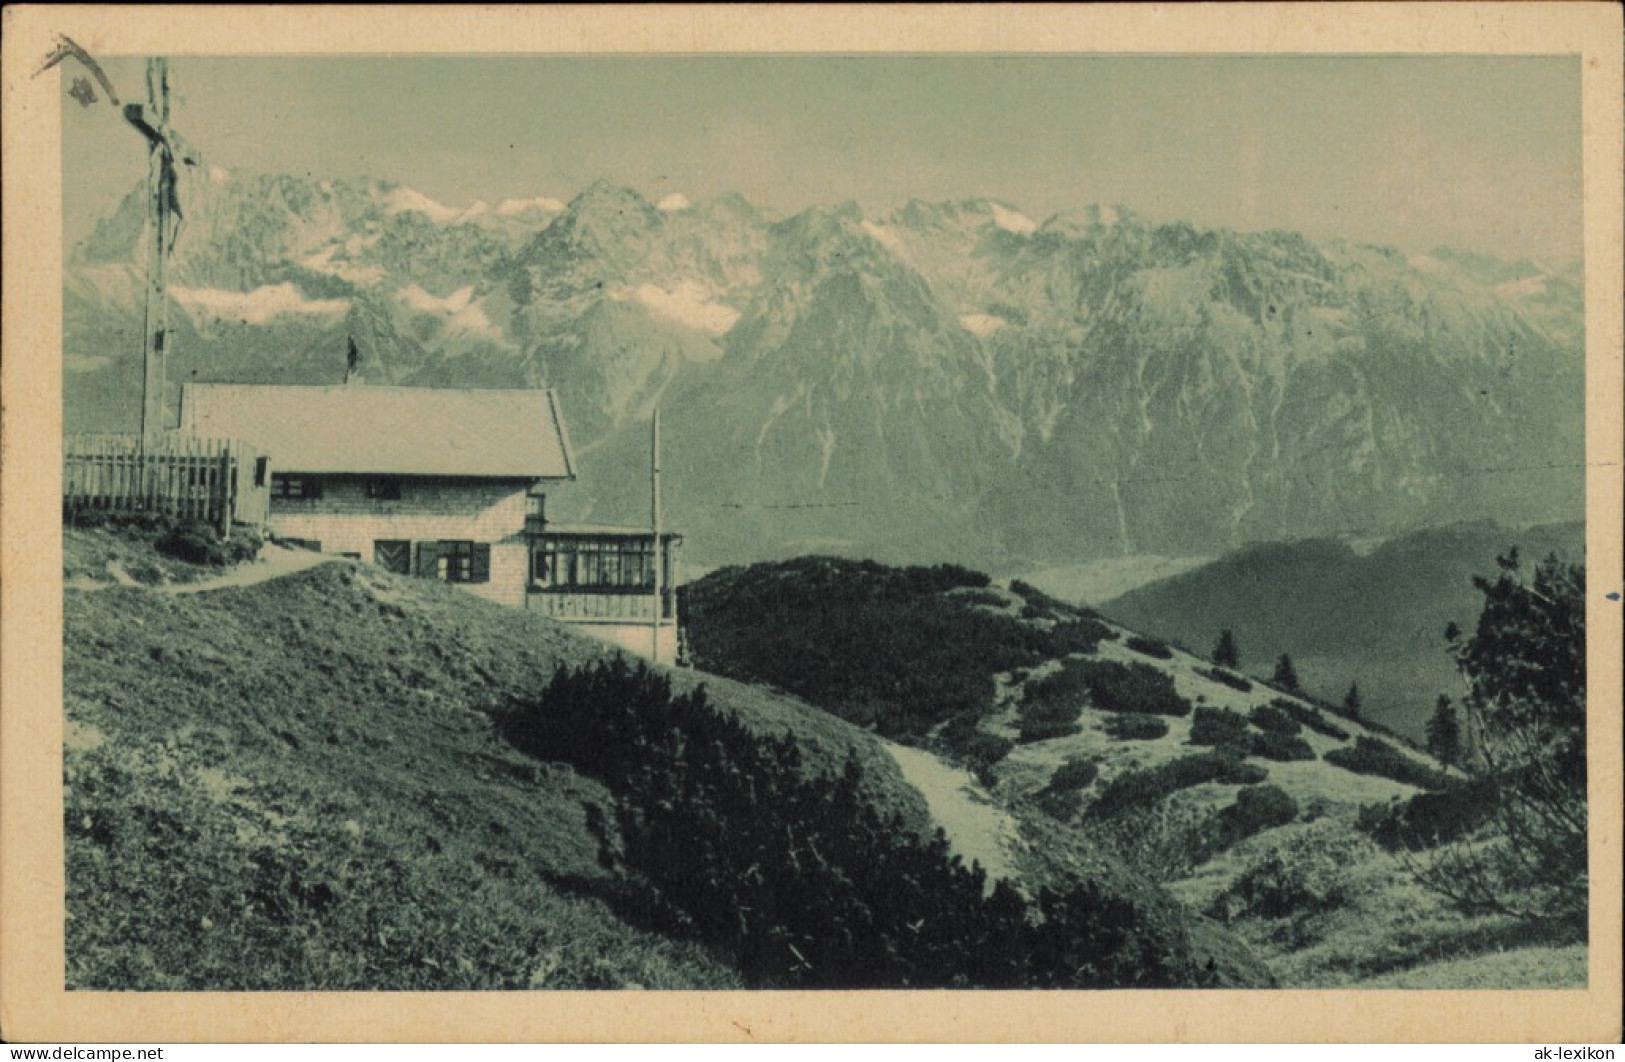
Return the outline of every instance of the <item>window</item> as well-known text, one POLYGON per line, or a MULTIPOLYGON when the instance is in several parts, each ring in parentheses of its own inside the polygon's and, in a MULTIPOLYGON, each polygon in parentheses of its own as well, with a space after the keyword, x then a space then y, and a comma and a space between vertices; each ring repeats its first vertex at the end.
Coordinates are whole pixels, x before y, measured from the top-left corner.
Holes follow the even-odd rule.
POLYGON ((650 539, 626 536, 600 539, 576 538, 542 539, 532 554, 532 582, 539 587, 573 588, 606 593, 647 593, 653 590, 653 553, 650 539))
POLYGON ((416 557, 415 572, 418 576, 456 583, 488 583, 490 576, 490 544, 457 540, 416 542, 416 557))
POLYGON ((365 488, 366 497, 375 500, 400 500, 402 495, 401 488, 401 481, 397 478, 375 478, 367 481, 365 488))
POLYGON ((319 477, 296 474, 273 474, 271 478, 271 497, 277 499, 320 499, 323 495, 323 482, 319 477))
POLYGON ((253 486, 257 488, 265 487, 269 466, 269 457, 261 456, 254 459, 253 486))

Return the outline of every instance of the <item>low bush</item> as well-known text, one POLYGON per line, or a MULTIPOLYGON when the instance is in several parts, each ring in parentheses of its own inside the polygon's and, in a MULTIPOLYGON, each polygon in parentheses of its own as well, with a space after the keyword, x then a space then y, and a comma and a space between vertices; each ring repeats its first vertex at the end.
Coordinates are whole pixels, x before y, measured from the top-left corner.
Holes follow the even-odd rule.
POLYGON ((1172 655, 1172 650, 1167 644, 1159 640, 1137 635, 1129 637, 1124 644, 1129 648, 1146 656, 1161 659, 1170 659, 1172 655))
POLYGON ((981 729, 976 715, 968 713, 954 717, 938 733, 938 742, 952 758, 985 780, 988 771, 1014 748, 1014 743, 1008 739, 981 729))
POLYGON ((1205 707, 1195 708, 1190 738, 1190 744, 1220 747, 1229 747, 1241 750, 1250 750, 1252 735, 1247 718, 1229 709, 1205 707))
POLYGON ((1044 633, 1048 656, 1061 657, 1070 654, 1085 654, 1095 652, 1100 642, 1114 640, 1118 634, 1100 621, 1087 617, 1063 620, 1044 633))
POLYGON ((1016 578, 1009 585, 1010 590, 1025 601, 1029 607, 1041 611, 1047 611, 1062 615, 1093 618, 1099 616, 1095 611, 1059 599, 1040 590, 1031 584, 1016 578))
POLYGON ((1054 720, 1023 719, 1020 722, 1017 742, 1024 744, 1067 737, 1081 733, 1082 727, 1079 723, 1054 720))
POLYGON ((1082 643, 1079 631, 1040 630, 1005 613, 975 606, 968 597, 989 587, 986 575, 946 565, 929 568, 894 568, 867 561, 810 556, 789 561, 718 570, 679 590, 692 657, 696 667, 732 678, 785 689, 846 720, 893 738, 921 738, 957 714, 984 714, 994 702, 996 675, 1021 667, 1033 667, 1055 656, 1057 642, 1082 643))
POLYGON ((1272 705, 1257 705, 1248 712, 1248 720, 1261 731, 1289 735, 1298 735, 1301 730, 1301 724, 1288 713, 1272 705))
POLYGON ((1234 753, 1221 750, 1184 756, 1152 768, 1128 770, 1111 779, 1101 790, 1091 810, 1092 814, 1109 817, 1134 809, 1150 807, 1174 792, 1209 782, 1228 784, 1251 785, 1263 782, 1269 774, 1264 767, 1247 763, 1234 753))
POLYGON ((1271 701, 1269 706, 1282 712, 1299 723, 1322 735, 1339 740, 1347 740, 1350 736, 1348 732, 1327 720, 1321 712, 1314 708, 1304 704, 1282 698, 1276 698, 1271 701))
POLYGON ((1355 897, 1351 869, 1369 844, 1345 827, 1329 822, 1321 829, 1320 822, 1284 842, 1273 845, 1250 862, 1237 877, 1211 904, 1207 913, 1225 922, 1247 915, 1276 920, 1297 914, 1316 913, 1346 905, 1355 897))
POLYGON ((1498 794, 1492 781, 1480 779, 1454 784, 1440 791, 1419 793, 1406 800, 1396 799, 1387 804, 1373 804, 1360 807, 1358 823, 1360 829, 1385 849, 1392 850, 1432 847, 1466 836, 1493 818, 1498 794))
POLYGON ((1260 785, 1243 788, 1237 792, 1235 803, 1220 813, 1220 821, 1231 844, 1265 830, 1292 822, 1298 815, 1298 804, 1285 790, 1273 785, 1260 785))
POLYGON ((1107 734, 1115 740, 1121 741, 1134 740, 1154 740, 1165 736, 1169 730, 1169 724, 1162 717, 1125 713, 1111 713, 1104 718, 1103 726, 1107 734))
POLYGON ((751 984, 761 987, 1089 987, 1196 984, 1202 980, 1182 930, 1168 924, 1133 894, 1087 880, 1062 893, 1041 887, 1032 907, 1005 881, 986 891, 986 874, 952 856, 945 834, 921 841, 894 816, 886 821, 860 796, 863 769, 854 757, 839 776, 806 777, 796 741, 754 735, 738 719, 710 708, 703 689, 674 697, 667 678, 618 659, 594 669, 559 671, 538 702, 516 713, 506 724, 511 741, 534 756, 564 760, 614 789, 626 863, 647 886, 623 902, 629 914, 729 954, 751 984))
POLYGON ((1378 739, 1363 735, 1358 738, 1353 746, 1329 750, 1324 757, 1325 761, 1355 773, 1384 777, 1424 789, 1443 790, 1453 784, 1447 775, 1400 752, 1392 746, 1378 739))
POLYGON ((1218 667, 1204 669, 1197 669, 1197 673, 1214 681, 1241 692, 1250 692, 1253 687, 1251 681, 1226 669, 1218 667))
POLYGON ((1062 700, 1081 704, 1081 694, 1087 693, 1088 699, 1095 707, 1114 712, 1178 716, 1189 715, 1191 704, 1179 696, 1171 678, 1155 668, 1144 664, 1125 665, 1118 662, 1072 658, 1064 661, 1060 671, 1028 684, 1025 691, 1029 699, 1046 700, 1062 700))
POLYGON ((219 567, 251 560, 257 556, 261 545, 261 539, 257 533, 234 529, 229 535, 222 537, 214 526, 202 521, 183 521, 175 524, 157 539, 155 547, 159 553, 172 558, 199 565, 219 567))
POLYGON ((1267 759, 1284 762, 1291 761, 1303 761, 1316 759, 1314 751, 1301 736, 1273 731, 1266 731, 1252 735, 1251 748, 1252 753, 1267 759))
POLYGON ((1096 761, 1079 757, 1071 757, 1052 773, 1047 788, 1053 791, 1074 791, 1086 788, 1096 780, 1099 769, 1096 761))

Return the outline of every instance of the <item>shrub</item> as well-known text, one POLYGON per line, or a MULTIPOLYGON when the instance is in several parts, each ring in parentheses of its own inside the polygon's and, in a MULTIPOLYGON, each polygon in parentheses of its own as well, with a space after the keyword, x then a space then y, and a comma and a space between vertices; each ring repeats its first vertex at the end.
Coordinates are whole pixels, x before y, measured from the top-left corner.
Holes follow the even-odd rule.
POLYGON ((1207 669, 1197 669, 1197 673, 1219 683, 1241 692, 1250 692, 1253 687, 1249 680, 1219 667, 1207 669))
POLYGON ((942 747, 955 759, 985 780, 991 767, 1005 757, 1014 748, 1014 743, 1008 739, 982 730, 974 713, 953 717, 938 733, 938 739, 942 747))
POLYGON ((193 564, 219 567, 252 559, 258 554, 261 543, 259 536, 253 532, 235 529, 223 538, 213 526, 201 521, 183 521, 175 524, 156 541, 155 548, 164 555, 193 564))
POLYGON ((1284 825, 1295 820, 1299 810, 1296 802, 1285 790, 1273 785, 1258 785, 1239 789, 1234 804, 1220 811, 1218 825, 1223 847, 1229 847, 1264 830, 1284 825))
POLYGON ((1452 783, 1448 776, 1401 753, 1390 745, 1378 739, 1363 735, 1358 738, 1353 746, 1329 750, 1324 757, 1325 761, 1352 772, 1389 778, 1396 781, 1426 789, 1444 789, 1452 783))
POLYGON ((921 737, 957 714, 983 714, 993 702, 996 674, 1036 665, 1054 656, 1055 634, 971 603, 953 589, 985 590, 987 577, 955 567, 893 568, 872 562, 810 557, 780 563, 719 570, 679 590, 694 663, 700 668, 741 680, 780 687, 858 725, 871 726, 887 737, 921 737))
POLYGON ((988 589, 968 589, 959 591, 953 595, 956 601, 965 605, 1003 608, 1009 603, 1002 595, 995 591, 988 589))
POLYGON ((1092 705, 1107 711, 1182 716, 1189 714, 1191 705, 1178 695, 1171 677, 1146 664, 1125 665, 1112 661, 1073 659, 1065 660, 1060 671, 1028 684, 1025 691, 1029 699, 1078 701, 1082 693, 1086 692, 1092 705))
POLYGON ((1129 637, 1125 643, 1127 647, 1144 655, 1160 659, 1171 659, 1172 651, 1167 644, 1159 640, 1137 635, 1129 637))
POLYGON ((1024 600, 1031 608, 1042 611, 1046 610, 1053 613, 1089 618, 1094 618, 1099 615, 1093 610, 1069 603, 1046 593, 1019 578, 1011 581, 1009 589, 1024 600))
POLYGON ((1154 740, 1165 736, 1169 730, 1169 725, 1162 717, 1124 713, 1113 713, 1106 716, 1103 723, 1106 733, 1115 740, 1154 740))
POLYGON ((1103 816, 1113 816, 1129 810, 1152 806, 1176 791, 1209 782, 1245 785, 1260 783, 1268 777, 1263 767, 1247 763, 1232 753, 1217 751, 1184 756, 1153 768, 1128 770, 1111 779, 1101 790, 1090 812, 1103 816))
POLYGON ((1082 727, 1078 723, 1055 720, 1029 719, 1023 717, 1019 726, 1018 743, 1025 744, 1067 737, 1081 733, 1082 727))
POLYGON ((1251 748, 1251 734, 1247 718, 1229 709, 1203 707, 1195 709, 1190 738, 1190 744, 1212 746, 1225 746, 1245 750, 1251 748))
POLYGON ((1250 748, 1253 754, 1276 761, 1295 761, 1316 759, 1315 753, 1303 738, 1294 734, 1287 734, 1275 731, 1266 731, 1253 735, 1250 748))
POLYGON ((1098 778, 1098 764, 1095 760, 1078 757, 1070 757, 1051 776, 1047 788, 1054 791, 1073 791, 1087 788, 1098 778))
POLYGON ((1467 836, 1495 816, 1497 795, 1493 783, 1486 779, 1477 779, 1449 786, 1441 791, 1419 793, 1406 800, 1396 799, 1387 804, 1374 804, 1361 806, 1358 821, 1359 828, 1385 849, 1394 850, 1432 847, 1467 836))
POLYGON ((1330 822, 1324 829, 1312 828, 1269 848, 1248 864, 1231 885, 1217 896, 1207 912, 1226 923, 1245 914, 1275 920, 1296 914, 1321 912, 1346 905, 1355 897, 1351 869, 1369 843, 1330 822))
POLYGON ((1298 735, 1301 729, 1299 722, 1288 713, 1273 705, 1259 705, 1252 708, 1248 715, 1249 721, 1261 731, 1290 735, 1298 735))
POLYGON ((1283 712, 1301 724, 1322 735, 1339 740, 1347 740, 1350 736, 1348 732, 1332 723, 1319 711, 1307 705, 1277 697, 1270 702, 1270 706, 1283 712))
POLYGON ((538 702, 506 720, 511 740, 533 755, 565 760, 614 789, 626 862, 647 888, 622 900, 627 913, 730 955, 751 984, 768 987, 1089 987, 1199 983, 1187 936, 1131 893, 1087 880, 1063 892, 1040 888, 1034 911, 1006 881, 986 891, 986 874, 952 856, 944 833, 923 841, 861 798, 862 768, 854 757, 838 776, 806 777, 795 740, 757 736, 731 715, 712 710, 702 690, 674 697, 668 679, 618 658, 594 669, 559 671, 538 702))
POLYGON ((1117 633, 1099 621, 1088 617, 1058 621, 1053 628, 1045 633, 1046 655, 1054 657, 1095 652, 1100 642, 1117 638, 1117 633))

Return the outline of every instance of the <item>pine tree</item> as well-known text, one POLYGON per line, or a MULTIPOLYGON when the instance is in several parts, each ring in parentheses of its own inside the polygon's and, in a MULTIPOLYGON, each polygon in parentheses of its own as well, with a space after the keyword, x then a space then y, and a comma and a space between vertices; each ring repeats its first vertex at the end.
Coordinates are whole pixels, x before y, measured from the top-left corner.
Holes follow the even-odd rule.
POLYGON ((1438 699, 1436 709, 1426 726, 1426 745, 1429 753, 1446 765, 1455 765, 1461 761, 1461 730, 1456 711, 1448 696, 1441 694, 1438 699))
POLYGON ((1360 720, 1363 702, 1356 682, 1351 682, 1351 685, 1345 697, 1343 704, 1343 711, 1350 718, 1360 720))
POLYGON ((1212 661, 1219 666, 1233 669, 1239 667, 1239 654, 1232 631, 1228 628, 1222 630, 1212 654, 1212 661))
POLYGON ((1283 653, 1277 662, 1272 679, 1273 684, 1282 689, 1291 692, 1300 692, 1301 687, 1292 660, 1288 654, 1283 653))

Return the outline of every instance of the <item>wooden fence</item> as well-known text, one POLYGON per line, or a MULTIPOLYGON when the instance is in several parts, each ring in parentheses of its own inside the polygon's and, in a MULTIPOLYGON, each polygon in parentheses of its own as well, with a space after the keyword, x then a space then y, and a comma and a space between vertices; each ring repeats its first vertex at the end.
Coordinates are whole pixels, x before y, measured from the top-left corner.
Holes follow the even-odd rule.
POLYGON ((263 522, 267 510, 269 473, 266 461, 237 440, 204 439, 175 432, 145 450, 138 434, 70 435, 64 438, 63 498, 66 515, 89 511, 157 514, 206 521, 227 531, 234 521, 263 522))

